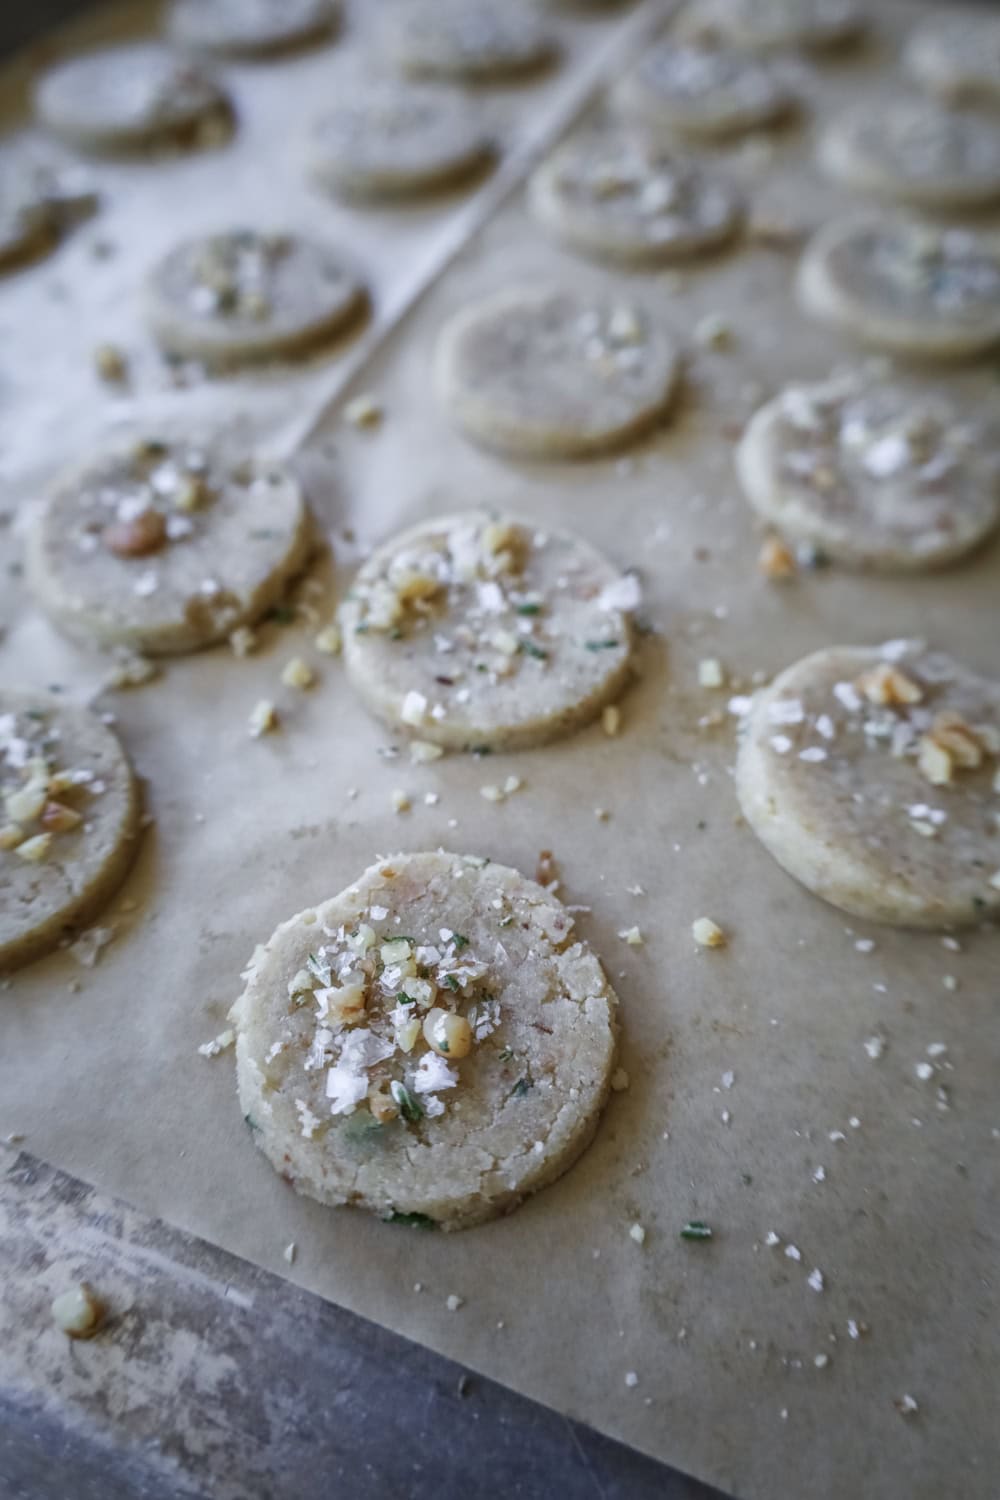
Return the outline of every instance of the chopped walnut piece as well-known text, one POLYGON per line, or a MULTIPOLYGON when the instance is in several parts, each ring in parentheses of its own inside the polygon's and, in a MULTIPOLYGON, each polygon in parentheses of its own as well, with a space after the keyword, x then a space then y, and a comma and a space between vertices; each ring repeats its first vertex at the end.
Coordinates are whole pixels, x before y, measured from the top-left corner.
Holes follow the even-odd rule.
POLYGON ((164 544, 167 538, 165 518, 157 509, 150 507, 129 521, 115 521, 105 528, 102 537, 105 548, 120 558, 144 557, 158 551, 164 544))
POLYGON ((959 714, 953 711, 941 711, 934 716, 929 732, 930 738, 941 748, 947 751, 956 766, 967 769, 976 769, 982 764, 984 747, 976 730, 959 714))
POLYGON ((774 581, 788 580, 796 574, 796 562, 794 556, 788 547, 776 537, 769 537, 763 543, 758 554, 758 567, 765 577, 774 581))
POLYGON ((388 1093, 383 1091, 384 1084, 370 1093, 368 1099, 370 1111, 374 1119, 380 1124, 386 1124, 397 1118, 399 1114, 398 1106, 388 1093))
POLYGON ((923 735, 919 743, 917 765, 922 774, 934 785, 946 785, 952 780, 953 764, 951 754, 928 735, 923 735))
POLYGON ((44 808, 40 819, 43 829, 52 833, 64 833, 79 827, 83 820, 81 814, 75 810, 57 801, 50 801, 44 808))
POLYGON ((882 662, 861 675, 857 680, 856 687, 875 706, 895 706, 916 704, 923 700, 923 689, 898 668, 888 662, 882 662))

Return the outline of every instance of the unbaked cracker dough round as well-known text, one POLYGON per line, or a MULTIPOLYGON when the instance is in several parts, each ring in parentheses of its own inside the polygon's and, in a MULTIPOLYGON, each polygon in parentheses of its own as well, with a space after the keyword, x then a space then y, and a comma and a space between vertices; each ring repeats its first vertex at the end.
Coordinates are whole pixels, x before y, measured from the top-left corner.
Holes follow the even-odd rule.
POLYGON ((852 372, 817 384, 791 386, 754 414, 735 452, 736 470, 745 494, 756 512, 790 540, 810 546, 821 556, 853 567, 889 571, 925 570, 943 565, 975 548, 1000 522, 1000 448, 998 436, 941 391, 907 392, 852 372))
POLYGON ((370 710, 399 733, 449 749, 512 750, 542 743, 581 727, 621 693, 630 676, 633 641, 631 614, 641 600, 637 578, 620 574, 591 546, 566 534, 538 529, 510 517, 470 511, 426 521, 392 539, 364 563, 341 610, 345 660, 350 680, 370 710))
POLYGON ((648 49, 636 67, 624 79, 617 93, 618 104, 628 118, 652 130, 675 131, 696 138, 714 139, 735 135, 769 125, 789 112, 794 102, 791 93, 766 64, 741 51, 718 46, 687 44, 665 40, 648 49))
POLYGON ((170 36, 178 45, 210 53, 239 58, 265 56, 300 47, 329 33, 339 23, 341 8, 339 0, 174 0, 169 23, 170 36))
POLYGON ((115 735, 90 711, 54 701, 47 695, 0 690, 0 972, 12 970, 55 948, 100 912, 124 878, 137 847, 140 803, 130 765, 115 735))
POLYGON ((595 955, 573 933, 573 919, 553 895, 515 870, 480 859, 440 852, 402 854, 378 861, 343 893, 284 922, 251 960, 245 991, 233 1009, 240 1105, 258 1147, 297 1191, 327 1203, 363 1206, 384 1218, 457 1230, 507 1212, 568 1169, 589 1143, 608 1094, 615 1056, 617 1000, 595 955))
POLYGON ((215 80, 202 67, 155 43, 134 43, 86 53, 55 65, 39 78, 35 91, 35 108, 39 119, 48 129, 72 145, 94 152, 132 150, 177 141, 197 140, 200 128, 229 114, 228 100, 215 80))
POLYGON ((736 788, 744 815, 761 841, 780 864, 811 891, 852 915, 906 927, 936 928, 977 923, 1000 912, 1000 796, 1000 684, 975 675, 940 653, 928 652, 920 642, 892 642, 880 648, 832 647, 798 661, 756 696, 743 727, 736 771, 736 788))
POLYGON ((554 62, 558 48, 547 25, 520 0, 511 0, 500 6, 493 0, 406 0, 396 5, 384 22, 385 39, 392 60, 410 76, 457 79, 469 82, 488 82, 535 71, 554 62))
POLYGON ((1000 125, 983 116, 939 108, 925 99, 894 99, 856 103, 833 122, 820 141, 819 160, 828 172, 848 185, 892 199, 929 208, 975 208, 1000 198, 1000 125))
POLYGON ((630 137, 582 138, 560 148, 535 171, 529 185, 530 204, 538 220, 566 245, 600 260, 638 265, 664 264, 692 256, 730 241, 742 216, 736 191, 708 170, 665 147, 640 143, 630 137))
POLYGON ((298 483, 278 466, 258 463, 237 446, 155 435, 138 439, 114 439, 55 485, 28 535, 28 579, 41 605, 69 636, 104 646, 125 646, 150 654, 175 654, 199 649, 225 638, 235 627, 252 623, 278 601, 307 558, 311 542, 309 518, 298 483))
POLYGON ((369 80, 339 94, 335 103, 315 124, 309 148, 310 171, 320 185, 337 195, 365 199, 388 199, 438 190, 465 179, 484 166, 493 154, 493 142, 472 102, 462 95, 431 86, 369 80))
POLYGON ((357 275, 338 251, 299 235, 239 229, 180 242, 154 269, 147 284, 147 316, 156 339, 169 354, 213 365, 230 365, 292 355, 336 334, 360 313, 365 294, 357 275))
POLYGON ((902 220, 852 218, 832 222, 819 231, 807 246, 799 266, 798 293, 804 308, 811 314, 872 345, 894 353, 925 357, 958 358, 982 353, 1000 341, 1000 251, 985 238, 957 228, 941 229, 902 220))
POLYGON ((618 448, 655 426, 669 406, 676 384, 678 357, 672 336, 632 304, 549 286, 527 286, 504 290, 477 301, 453 316, 440 333, 435 354, 435 384, 444 407, 466 436, 483 446, 510 456, 533 459, 583 458, 618 448))
POLYGON ((864 15, 859 0, 696 0, 695 4, 681 16, 680 35, 724 40, 736 46, 756 51, 777 51, 793 48, 820 51, 841 46, 856 39, 864 29, 864 15))
POLYGON ((949 102, 1000 104, 1000 17, 988 14, 985 9, 982 14, 965 13, 952 16, 941 11, 919 25, 908 40, 903 53, 903 64, 910 76, 925 87, 949 102))

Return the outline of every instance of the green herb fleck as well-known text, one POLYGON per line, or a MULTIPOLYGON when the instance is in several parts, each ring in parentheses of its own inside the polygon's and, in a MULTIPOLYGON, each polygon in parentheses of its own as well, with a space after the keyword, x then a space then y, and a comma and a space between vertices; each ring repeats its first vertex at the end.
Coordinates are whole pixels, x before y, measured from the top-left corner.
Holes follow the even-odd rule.
POLYGON ((460 983, 456 976, 452 974, 448 974, 442 977, 444 985, 454 992, 458 992, 460 988, 460 983))
POLYGON ((499 1059, 502 1061, 509 1061, 513 1056, 513 1048, 506 1046, 499 1052, 499 1059))
POLYGON ((680 1231, 681 1238, 688 1240, 707 1240, 713 1238, 713 1232, 710 1226, 703 1221, 697 1220, 691 1220, 686 1223, 680 1231))
POLYGON ((612 649, 617 648, 621 643, 615 639, 606 639, 604 640, 593 640, 585 642, 585 649, 592 652, 596 652, 607 649, 612 649))
POLYGON ((537 660, 543 661, 548 659, 548 653, 540 647, 533 641, 523 638, 518 643, 518 649, 521 653, 529 656, 537 660))
POLYGON ((399 1108, 403 1119, 410 1123, 417 1123, 424 1117, 424 1110, 421 1104, 402 1082, 394 1080, 390 1086, 392 1096, 399 1108))
POLYGON ((391 629, 389 633, 389 638, 394 641, 402 640, 403 636, 403 630, 397 626, 391 629))
POLYGON ((307 959, 307 967, 310 973, 324 985, 329 985, 331 978, 331 972, 329 964, 321 960, 317 955, 310 953, 307 959))
POLYGON ((368 623, 362 622, 355 627, 354 633, 363 635, 369 633, 369 627, 368 623))
POLYGON ((517 606, 517 613, 522 616, 536 616, 540 614, 541 610, 541 605, 534 603, 525 603, 517 606))
POLYGON ((453 933, 452 938, 456 951, 461 952, 465 947, 469 946, 469 939, 464 935, 457 933, 453 933))
POLYGON ((524 1098, 533 1086, 532 1082, 526 1077, 518 1080, 513 1087, 509 1097, 514 1098, 524 1098))
POLYGON ((293 623, 295 619, 295 611, 289 606, 282 605, 275 607, 268 612, 265 618, 278 624, 287 625, 293 623))
POLYGON ((400 991, 398 997, 398 1003, 405 1006, 413 1005, 417 1003, 415 998, 403 991, 400 991))
POLYGON ((419 1212, 405 1213, 393 1211, 386 1217, 385 1222, 404 1225, 425 1230, 433 1230, 438 1227, 437 1222, 428 1216, 419 1212))
POLYGON ((252 1115, 248 1113, 249 1114, 244 1115, 244 1123, 253 1131, 257 1131, 260 1127, 252 1115))
POLYGON ((500 928, 505 928, 512 924, 514 919, 513 916, 509 914, 500 919, 498 924, 500 928))

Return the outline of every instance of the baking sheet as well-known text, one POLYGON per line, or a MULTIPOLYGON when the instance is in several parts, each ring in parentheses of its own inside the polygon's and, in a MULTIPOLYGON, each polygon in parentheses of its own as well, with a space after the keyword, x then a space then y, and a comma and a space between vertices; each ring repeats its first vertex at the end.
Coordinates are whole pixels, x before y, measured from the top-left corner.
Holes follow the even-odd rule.
MULTIPOLYGON (((15 977, 0 1006, 0 1132, 21 1132, 35 1154, 741 1496, 994 1497, 996 1490, 997 1257, 1000 1162, 998 939, 993 931, 963 935, 958 953, 934 937, 852 923, 786 878, 740 822, 731 784, 733 724, 701 725, 743 683, 819 646, 921 633, 981 671, 997 674, 999 545, 950 573, 917 579, 869 580, 829 570, 777 588, 756 575, 757 536, 730 473, 731 440, 751 408, 789 378, 819 376, 851 350, 793 310, 790 254, 748 247, 676 276, 604 273, 546 244, 515 199, 501 210, 347 389, 373 392, 387 409, 381 429, 359 433, 330 413, 302 465, 345 578, 363 547, 439 508, 497 501, 545 523, 571 526, 643 575, 649 633, 618 741, 594 729, 540 751, 411 767, 354 702, 339 664, 317 656, 306 625, 265 627, 260 655, 238 663, 225 650, 169 664, 163 680, 134 694, 103 697, 149 787, 151 827, 136 871, 109 914, 117 936, 91 972, 61 954, 15 977), (627 1091, 613 1097, 595 1143, 571 1174, 501 1222, 451 1237, 395 1228, 298 1199, 250 1146, 235 1100, 231 1054, 206 1062, 195 1049, 222 1029, 247 954, 286 915, 341 888, 378 853, 440 845, 491 856, 532 872, 540 848, 554 849, 581 931, 601 954, 622 998, 627 1091), (607 287, 659 310, 686 340, 705 313, 722 313, 734 329, 731 352, 692 352, 683 401, 670 427, 625 457, 577 466, 518 466, 481 455, 450 431, 428 392, 429 352, 442 318, 476 292, 535 272, 607 287), (259 697, 275 697, 286 719, 282 734, 252 743, 245 719, 259 697), (284 660, 301 652, 320 668, 319 688, 297 696, 277 682, 284 660), (731 934, 725 952, 696 952, 690 922, 710 914, 731 934), (723 694, 697 688, 697 663, 718 655, 733 679, 723 694), (478 788, 516 771, 526 788, 500 807, 482 800, 478 788), (932 1085, 913 1072, 935 1041, 949 1048, 932 1085), (682 1243, 677 1231, 691 1217, 714 1226, 710 1244, 682 1243), (770 1230, 801 1250, 800 1263, 764 1243, 770 1230), (411 793, 411 814, 392 813, 393 788, 411 793), (617 933, 638 923, 645 946, 628 948, 617 933), (863 1047, 873 1034, 886 1040, 878 1062, 863 1047), (894 1406, 906 1394, 920 1407, 907 1419, 894 1406)), ((82 243, 0 290, 6 381, 39 340, 3 450, 12 496, 52 453, 38 444, 97 415, 76 365, 115 298, 76 279, 88 264, 82 243), (72 282, 72 317, 39 322, 54 278, 72 282), (23 410, 44 393, 48 427, 19 438, 23 410)), ((761 213, 814 223, 841 200, 808 167, 809 128, 724 154, 761 213)), ((84 698, 105 667, 64 645, 4 579, 0 682, 58 684, 84 698)), ((259 377, 182 394, 185 410, 239 410, 270 441, 285 441, 329 369, 286 384, 259 377)), ((817 116, 875 86, 906 22, 927 7, 885 0, 875 10, 883 42, 862 59, 829 66, 808 87, 817 116)), ((381 276, 392 281, 394 240, 351 215, 344 231, 382 246, 381 276)), ((975 399, 996 400, 995 370, 946 376, 975 399)), ((280 188, 286 213, 326 214, 292 179, 280 188)), ((139 230, 144 212, 117 202, 98 232, 119 224, 139 230)), ((155 184, 186 216, 180 165, 155 184)), ((272 77, 234 69, 259 107, 272 77)), ((17 555, 16 527, 6 530, 2 561, 17 555)), ((233 204, 254 180, 232 173, 233 204)), ((571 29, 596 47, 596 22, 571 29)), ((117 328, 138 342, 126 309, 117 328)))

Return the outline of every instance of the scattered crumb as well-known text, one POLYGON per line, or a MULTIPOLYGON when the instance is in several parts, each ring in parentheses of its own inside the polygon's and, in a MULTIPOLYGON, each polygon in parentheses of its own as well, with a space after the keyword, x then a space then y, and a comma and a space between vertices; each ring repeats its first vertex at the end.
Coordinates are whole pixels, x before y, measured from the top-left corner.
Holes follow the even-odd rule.
POLYGON ((464 1304, 465 1299, 455 1294, 450 1294, 446 1300, 446 1306, 449 1311, 454 1312, 460 1309, 464 1304))
POLYGON ((98 926, 84 931, 78 937, 68 948, 70 954, 82 967, 93 968, 104 948, 112 942, 115 936, 115 930, 111 927, 98 926))
POLYGON ((603 732, 609 737, 615 737, 619 734, 621 725, 621 711, 617 705, 607 705, 602 712, 601 721, 603 732))
POLYGON ((723 316, 717 313, 710 313, 700 319, 693 329, 693 337, 700 346, 720 350, 731 348, 733 341, 733 331, 731 326, 723 316))
POLYGON ((878 1060, 882 1057, 885 1047, 885 1039, 881 1036, 877 1035, 873 1035, 864 1042, 864 1049, 871 1060, 878 1060))
POLYGON ((698 663, 698 681, 700 686, 707 689, 718 689, 724 687, 726 683, 726 677, 724 669, 720 661, 716 658, 705 658, 698 663))
POLYGON ((785 1248, 784 1253, 787 1257, 797 1262, 801 1262, 801 1251, 793 1244, 788 1244, 785 1248))
POLYGON ((722 928, 709 917, 700 917, 692 925, 692 934, 696 943, 701 947, 712 948, 720 948, 725 946, 727 941, 726 936, 722 928))
POLYGON ((353 426, 361 428, 374 427, 382 421, 384 413, 383 407, 369 392, 359 395, 348 402, 343 409, 344 419, 353 426))
POLYGON ((102 380, 110 384, 122 384, 126 382, 129 373, 127 357, 119 347, 109 343, 98 345, 94 351, 94 364, 97 373, 102 380))
POLYGON ((250 627, 242 626, 230 633, 228 640, 231 650, 236 657, 242 659, 252 654, 256 650, 258 643, 257 635, 250 627))
POLYGON ((780 1244, 780 1237, 775 1231, 771 1230, 767 1232, 765 1239, 765 1244, 769 1247, 775 1247, 780 1244))
POLYGON ((340 627, 335 623, 330 623, 318 632, 314 640, 315 648, 325 654, 333 656, 338 655, 342 648, 342 635, 340 627))
POLYGON ((917 1078, 922 1081, 928 1081, 934 1076, 934 1069, 931 1063, 921 1061, 915 1065, 914 1071, 917 1078))
POLYGON ((114 665, 102 685, 107 690, 125 690, 144 685, 160 676, 162 668, 159 664, 140 654, 125 650, 118 654, 114 665))
POLYGON ((829 1356, 825 1353, 819 1353, 814 1356, 814 1365, 820 1369, 826 1368, 829 1364, 829 1356))
POLYGON ((630 1238, 635 1242, 640 1245, 644 1244, 646 1237, 646 1230, 642 1225, 637 1222, 632 1224, 629 1230, 630 1238))
POLYGON ((306 690, 313 686, 316 680, 315 673, 308 663, 301 657, 293 657, 286 664, 281 673, 281 681, 286 686, 302 690, 306 690))
POLYGON ((636 1387, 639 1382, 638 1374, 634 1371, 628 1371, 625 1375, 624 1380, 627 1387, 632 1388, 636 1387))
POLYGON ((252 738, 258 739, 264 735, 275 731, 279 728, 280 720, 274 704, 269 700, 263 699, 258 702, 251 713, 249 721, 249 731, 252 738))
POLYGON ((295 1260, 297 1252, 297 1247, 296 1242, 292 1241, 286 1246, 283 1252, 283 1258, 289 1264, 293 1264, 295 1260))
POLYGON ((199 1054, 207 1058, 214 1058, 222 1052, 232 1046, 235 1040, 235 1033, 232 1028, 227 1028, 211 1041, 200 1045, 197 1050, 199 1054))
POLYGON ((390 797, 391 805, 395 813, 402 814, 410 811, 412 806, 410 798, 406 792, 400 788, 396 788, 391 792, 390 797))
POLYGON ((620 931, 617 936, 631 946, 639 946, 643 945, 644 939, 638 926, 631 927, 620 931))
POLYGON ((106 1315, 106 1308, 87 1283, 81 1282, 58 1295, 51 1303, 52 1317, 57 1327, 70 1338, 85 1339, 92 1337, 100 1328, 106 1315))
POLYGON ((410 741, 409 752, 411 763, 416 764, 428 764, 441 758, 444 752, 442 747, 431 742, 422 740, 410 741))
POLYGON ((795 557, 786 545, 776 537, 769 537, 763 543, 758 554, 758 569, 771 581, 782 581, 792 578, 795 574, 797 566, 795 557))
POLYGON ((823 1274, 818 1268, 814 1268, 810 1273, 807 1279, 808 1284, 816 1293, 823 1292, 825 1284, 823 1274))
POLYGON ((918 1402, 909 1394, 905 1394, 894 1400, 894 1404, 898 1412, 903 1416, 908 1417, 916 1414, 919 1410, 918 1402))

